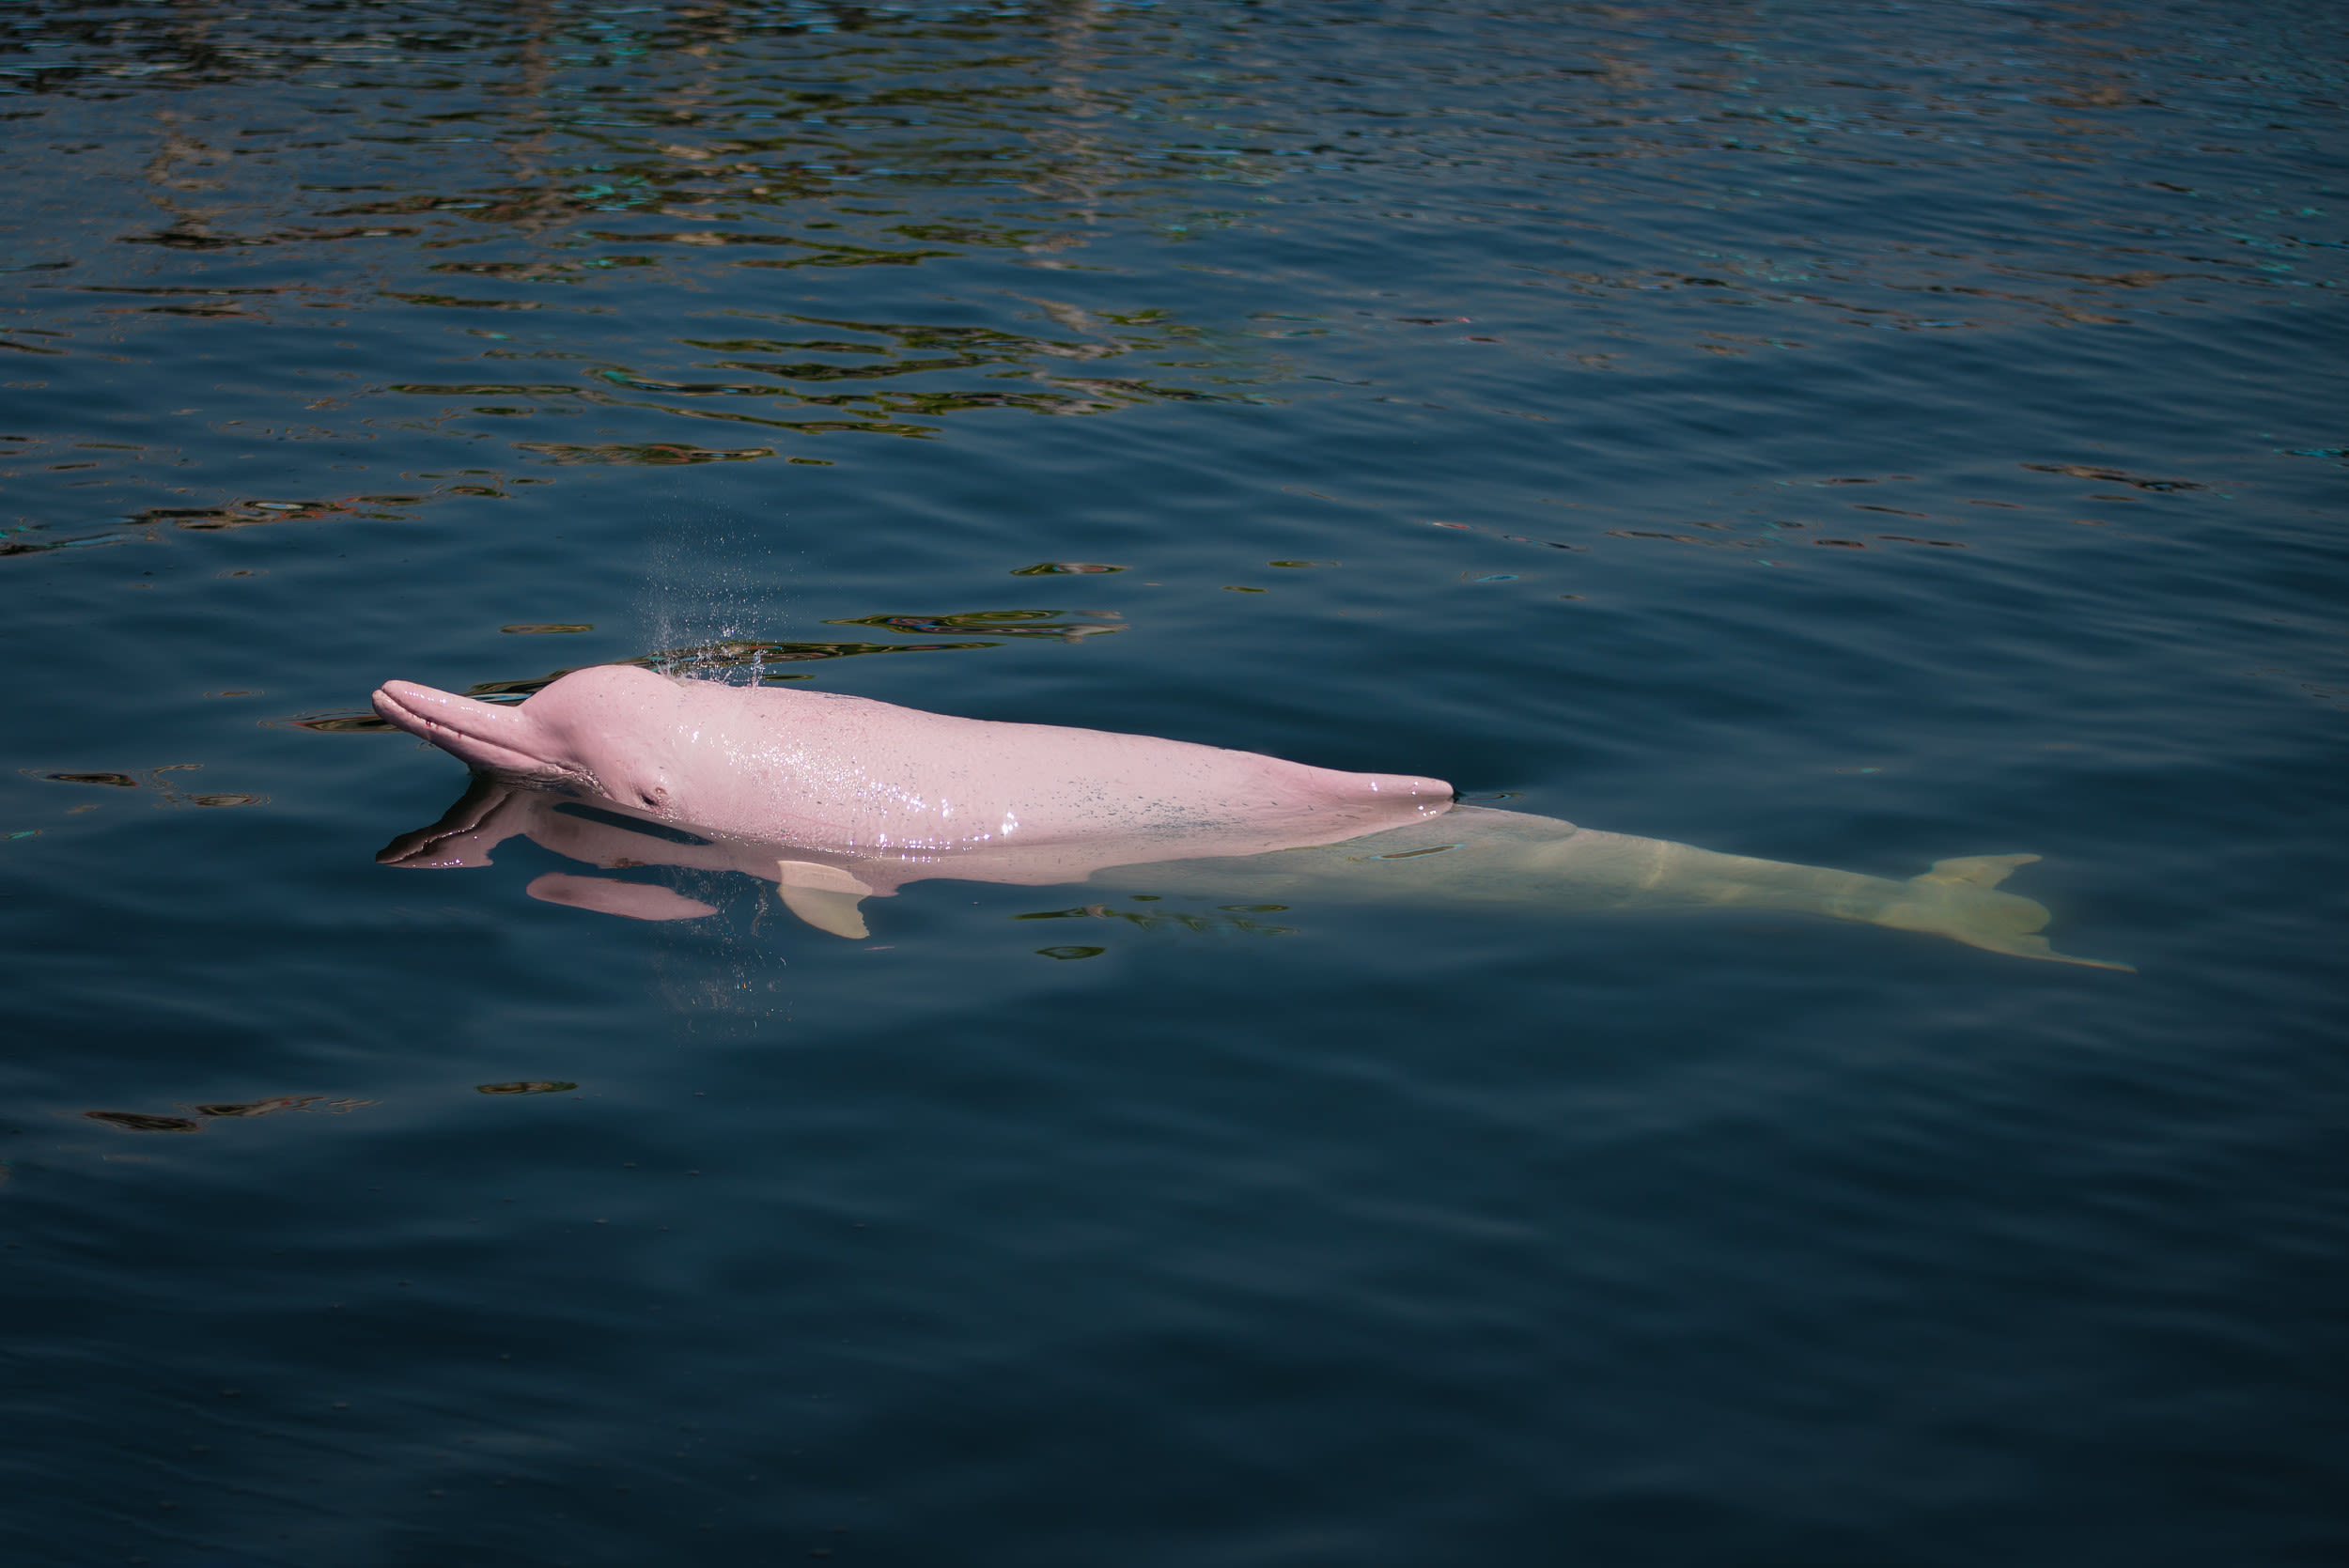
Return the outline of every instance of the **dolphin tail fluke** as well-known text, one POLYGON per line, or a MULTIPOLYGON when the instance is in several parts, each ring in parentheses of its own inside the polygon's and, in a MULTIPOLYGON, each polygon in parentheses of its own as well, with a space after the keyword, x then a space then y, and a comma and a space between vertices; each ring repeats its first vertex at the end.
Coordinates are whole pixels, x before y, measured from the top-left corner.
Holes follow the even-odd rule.
POLYGON ((1879 924, 1942 935, 1981 949, 2028 958, 2135 973, 2134 966, 2061 954, 2039 932, 2050 919, 2049 910, 2032 899, 1994 891, 2016 867, 2039 861, 2039 855, 1957 857, 1937 862, 1926 872, 1903 883, 1906 894, 1895 898, 1874 918, 1879 924))
POLYGON ((1947 859, 1935 862, 1928 872, 1911 880, 1920 883, 1992 888, 2005 880, 2016 867, 2037 862, 2043 857, 2033 854, 1964 857, 1947 859))
POLYGON ((2137 972, 2135 966, 2122 962, 2099 960, 2056 952, 2045 937, 2034 935, 1983 939, 1952 930, 1949 935, 1970 945, 2015 956, 2131 973, 2137 972))
POLYGON ((788 910, 808 924, 827 933, 849 939, 863 939, 869 934, 859 906, 863 898, 873 892, 872 888, 841 868, 812 862, 778 861, 779 897, 788 910))

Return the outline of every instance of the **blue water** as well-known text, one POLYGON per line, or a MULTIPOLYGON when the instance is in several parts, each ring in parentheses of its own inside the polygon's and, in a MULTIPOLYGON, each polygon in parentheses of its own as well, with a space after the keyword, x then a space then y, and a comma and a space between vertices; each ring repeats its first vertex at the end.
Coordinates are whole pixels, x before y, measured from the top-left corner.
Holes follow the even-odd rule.
POLYGON ((40 1565, 728 1564, 1927 1568, 2317 1564, 2349 1553, 2341 1058, 2349 47, 2328 4, 1117 4, 50 3, 0 3, 0 752, 7 1561, 40 1565), (525 897, 564 859, 515 839, 483 870, 402 871, 373 858, 464 790, 455 761, 363 719, 385 677, 514 697, 563 669, 612 660, 1442 778, 1487 803, 1738 854, 1905 877, 1949 855, 2038 853, 2007 886, 2049 907, 2055 945, 2138 973, 2028 962, 1925 935, 1787 914, 1634 915, 1307 903, 1275 912, 937 879, 867 904, 868 941, 801 926, 749 878, 665 875, 718 915, 651 925, 525 897))

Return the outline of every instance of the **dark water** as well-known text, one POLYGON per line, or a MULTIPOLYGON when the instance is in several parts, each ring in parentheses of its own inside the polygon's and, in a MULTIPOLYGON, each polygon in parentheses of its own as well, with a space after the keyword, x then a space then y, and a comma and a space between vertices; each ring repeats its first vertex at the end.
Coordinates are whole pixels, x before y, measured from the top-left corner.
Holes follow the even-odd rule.
POLYGON ((14 4, 0 6, 5 746, 7 1560, 19 1564, 398 1564, 1610 1565, 2316 1564, 2348 1552, 2341 985, 2347 47, 2331 4, 14 4), (801 926, 747 877, 668 876, 717 917, 646 925, 524 897, 562 859, 517 839, 486 870, 402 872, 372 859, 464 788, 449 757, 349 720, 386 676, 516 694, 562 668, 632 658, 983 716, 1148 732, 1357 769, 1416 772, 1587 826, 1900 877, 1953 854, 2040 853, 2008 886, 2051 908, 2056 945, 2139 973, 2036 964, 1917 934, 1780 914, 1662 918, 1308 904, 1274 912, 944 880, 870 904, 867 942, 801 926))

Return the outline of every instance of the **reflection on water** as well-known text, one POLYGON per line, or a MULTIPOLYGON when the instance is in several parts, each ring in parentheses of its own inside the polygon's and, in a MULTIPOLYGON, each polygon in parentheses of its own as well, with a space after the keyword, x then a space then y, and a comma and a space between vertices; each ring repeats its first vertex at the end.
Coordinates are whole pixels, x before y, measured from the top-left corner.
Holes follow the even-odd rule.
POLYGON ((1010 575, 1020 576, 1092 575, 1114 573, 1128 569, 1123 567, 1102 564, 1069 562, 1048 562, 1015 569, 1010 575))
POLYGON ((318 1094, 270 1097, 257 1101, 199 1104, 186 1108, 194 1112, 193 1116, 114 1110, 87 1110, 83 1117, 128 1132, 197 1132, 213 1120, 246 1120, 290 1111, 319 1111, 341 1115, 378 1103, 363 1098, 332 1098, 318 1094))
MULTIPOLYGON (((1511 356, 1495 396, 1525 355, 1587 372, 1638 373, 1667 353, 1802 355, 1854 330, 1976 334, 2173 319, 2251 301, 2291 311, 2342 282, 2331 210, 2226 192, 2227 147, 2292 148, 2315 130, 2298 85, 2316 67, 2273 48, 2283 14, 2244 21, 2228 54, 2170 73, 2158 48, 2044 18, 1845 23, 1829 9, 1756 28, 1740 11, 1657 16, 1474 10, 1429 18, 1423 49, 1397 57, 1346 13, 1279 12, 1230 29, 1154 6, 650 7, 607 14, 537 4, 488 14, 413 0, 391 8, 316 5, 294 17, 212 5, 25 6, 0 45, 0 72, 39 179, 63 178, 117 246, 93 251, 28 234, 12 257, 23 302, 0 343, 52 375, 102 353, 213 355, 260 330, 299 334, 300 384, 211 387, 160 479, 146 444, 95 463, 106 488, 195 490, 197 505, 77 496, 0 542, 14 556, 100 541, 99 521, 214 529, 381 515, 368 500, 255 502, 236 480, 251 440, 367 442, 399 429, 466 453, 486 442, 518 469, 827 459, 772 445, 706 446, 657 428, 684 417, 786 433, 935 436, 950 419, 1111 412, 1171 399, 1283 397, 1371 382, 1342 368, 1349 342, 1446 330, 1511 356), (1294 230, 1354 178, 1463 183, 1462 221, 1551 248, 1505 264, 1555 324, 1521 342, 1455 311, 1282 309, 1205 319, 1138 276, 1132 241, 1184 248, 1222 234, 1294 230), (802 274, 937 272, 923 317, 809 310, 789 293, 802 274), (1879 200, 1963 166, 2000 176, 1878 233, 1879 200), (1056 295, 1072 268, 1130 278, 1116 304, 1056 295), (368 343, 364 374, 319 340, 357 331, 368 343), (583 421, 634 429, 552 435, 583 421)), ((1454 243, 1432 194, 1404 183, 1385 219, 1443 272, 1454 243)))
POLYGON ((1359 0, 15 0, 0 18, 0 576, 9 583, 0 885, 11 1416, 3 1561, 720 1568, 817 1557, 890 1568, 1621 1563, 2190 1568, 2343 1560, 2327 1346, 2339 1343, 2341 817, 2344 122, 2339 6, 2173 0, 1375 5, 1359 0), (1186 740, 1461 784, 1425 837, 1051 866, 894 865, 817 845, 749 844, 609 801, 484 787, 388 858, 490 869, 419 878, 366 856, 456 787, 442 755, 305 733, 382 729, 365 694, 395 675, 519 703, 560 658, 1186 740), (2145 972, 2030 962, 2047 908, 2058 941, 2145 972))
MULTIPOLYGON (((1024 913, 1012 917, 1022 921, 1086 918, 1121 921, 1143 931, 1181 931, 1197 934, 1292 935, 1294 928, 1254 921, 1249 915, 1286 910, 1287 905, 1230 906, 1212 911, 1113 908, 1103 903, 1093 903, 1070 908, 1024 913)), ((1100 948, 1038 950, 1056 956, 1074 952, 1098 954, 1108 950, 1100 948)), ((1160 895, 1133 895, 1153 902, 1160 901, 1160 895)))
POLYGON ((153 803, 161 806, 228 807, 269 803, 269 796, 239 792, 190 793, 166 775, 200 770, 204 764, 181 763, 147 769, 141 777, 120 772, 64 772, 26 768, 19 770, 27 776, 50 782, 150 789, 158 796, 153 803))
POLYGON ((1029 610, 1025 611, 989 611, 943 615, 879 615, 831 620, 825 624, 869 626, 919 635, 946 634, 981 629, 1002 637, 1048 639, 1070 643, 1128 629, 1121 622, 1120 612, 1065 612, 1029 610))
MULTIPOLYGON (((1203 823, 1191 830, 1068 835, 1031 844, 974 844, 958 849, 873 849, 828 840, 755 841, 651 817, 611 800, 478 775, 435 825, 400 835, 376 855, 379 863, 415 870, 489 866, 497 846, 519 836, 571 860, 615 871, 664 866, 773 883, 780 902, 804 924, 838 937, 868 937, 865 898, 893 896, 908 885, 934 878, 1034 886, 1061 883, 1154 890, 1136 901, 1157 903, 1173 893, 1202 900, 1269 893, 1299 902, 1399 903, 1426 907, 1504 905, 1543 912, 1744 910, 1805 913, 1944 936, 1990 952, 2118 970, 2130 966, 2057 953, 2039 933, 2051 916, 2038 902, 1995 889, 2036 855, 1953 858, 1905 881, 1702 850, 1686 845, 1584 829, 1553 818, 1463 804, 1406 827, 1363 826, 1329 843, 1298 844, 1291 824, 1203 823)), ((644 921, 692 920, 719 913, 718 905, 644 879, 549 874, 529 884, 531 897, 644 921)), ((1097 902, 1013 918, 1121 920, 1140 929, 1276 935, 1291 930, 1248 918, 1291 908, 1290 903, 1220 904, 1213 913, 1115 908, 1097 902)), ((720 897, 705 877, 694 892, 720 897)))
POLYGON ((128 774, 108 772, 79 773, 71 772, 48 772, 34 775, 54 782, 92 784, 134 788, 139 787, 139 781, 128 774))
POLYGON ((131 1132, 194 1132, 201 1129, 201 1122, 193 1118, 139 1112, 91 1110, 84 1113, 86 1118, 131 1132))

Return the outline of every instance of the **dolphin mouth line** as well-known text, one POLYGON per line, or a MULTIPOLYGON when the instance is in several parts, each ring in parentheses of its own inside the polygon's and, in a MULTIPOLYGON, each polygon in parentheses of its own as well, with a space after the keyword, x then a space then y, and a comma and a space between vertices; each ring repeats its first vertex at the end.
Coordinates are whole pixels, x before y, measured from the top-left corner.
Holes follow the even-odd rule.
MULTIPOLYGON (((392 690, 392 683, 375 691, 371 700, 379 714, 398 727, 463 759, 477 771, 543 783, 575 783, 600 789, 593 775, 507 745, 514 734, 496 723, 466 724, 467 706, 480 700, 458 698, 425 688, 416 689, 429 697, 449 699, 437 712, 428 711, 392 690)), ((516 705, 479 704, 503 721, 516 705)))

